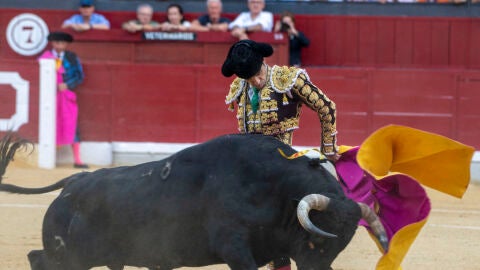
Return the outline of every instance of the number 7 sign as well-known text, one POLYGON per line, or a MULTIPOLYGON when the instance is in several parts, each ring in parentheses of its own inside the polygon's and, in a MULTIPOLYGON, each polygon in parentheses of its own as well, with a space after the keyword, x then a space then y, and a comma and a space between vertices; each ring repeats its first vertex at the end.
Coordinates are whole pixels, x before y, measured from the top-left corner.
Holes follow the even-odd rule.
POLYGON ((29 56, 34 55, 42 51, 48 43, 47 38, 49 31, 47 26, 43 19, 34 14, 28 13, 24 13, 14 17, 9 23, 6 32, 6 36, 8 43, 12 50, 22 55, 29 56))

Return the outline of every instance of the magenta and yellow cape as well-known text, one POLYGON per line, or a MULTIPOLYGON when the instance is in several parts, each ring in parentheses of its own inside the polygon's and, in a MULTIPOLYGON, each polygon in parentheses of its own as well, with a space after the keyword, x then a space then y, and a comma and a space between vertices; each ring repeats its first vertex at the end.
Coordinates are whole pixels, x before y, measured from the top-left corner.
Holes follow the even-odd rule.
MULTIPOLYGON (((423 226, 426 222, 431 209, 430 200, 421 184, 456 197, 462 197, 469 184, 470 178, 470 163, 474 152, 474 148, 442 136, 403 126, 390 125, 377 130, 362 143, 360 147, 341 147, 341 157, 335 164, 338 177, 347 196, 356 201, 365 203, 375 210, 384 225, 390 242, 388 252, 383 255, 377 264, 376 270, 397 270, 411 245, 423 226)), ((369 229, 367 224, 363 220, 360 224, 369 229)))

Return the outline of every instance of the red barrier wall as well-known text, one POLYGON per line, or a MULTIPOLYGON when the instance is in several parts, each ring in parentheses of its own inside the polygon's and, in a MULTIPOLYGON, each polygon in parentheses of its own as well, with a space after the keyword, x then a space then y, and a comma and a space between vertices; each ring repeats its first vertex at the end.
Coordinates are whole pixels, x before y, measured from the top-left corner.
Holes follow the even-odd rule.
POLYGON ((478 69, 480 65, 480 54, 477 49, 480 43, 480 18, 474 18, 388 17, 346 16, 319 16, 306 15, 297 17, 298 28, 304 30, 311 40, 312 46, 304 50, 302 57, 305 65, 352 66, 398 67, 407 68, 473 68, 478 69))
MULTIPOLYGON (((480 133, 480 87, 480 71, 450 70, 426 70, 361 68, 307 68, 312 79, 328 93, 331 98, 337 103, 339 139, 342 144, 357 145, 361 143, 366 136, 378 128, 390 124, 401 124, 437 133, 474 146, 478 148, 480 144, 478 140, 480 133)), ((301 128, 296 134, 293 142, 310 145, 318 141, 318 121, 313 113, 306 110, 302 119, 301 128)))
MULTIPOLYGON (((131 66, 111 64, 106 67, 102 64, 87 65, 88 71, 100 74, 103 82, 93 82, 88 78, 80 95, 82 109, 81 126, 88 141, 102 141, 108 138, 112 141, 138 141, 199 142, 220 134, 236 132, 235 114, 228 111, 223 101, 231 81, 219 76, 218 66, 139 66, 133 71, 131 66), (142 86, 137 86, 139 81, 143 81, 142 86), (152 77, 158 78, 153 82, 152 77)), ((460 70, 432 70, 336 68, 306 68, 312 80, 327 93, 337 104, 339 137, 342 144, 358 145, 369 134, 378 128, 390 124, 401 124, 426 130, 450 137, 471 145, 480 146, 477 139, 480 134, 480 94, 478 90, 480 85, 480 72, 467 72, 460 70)), ((294 137, 294 143, 300 145, 318 145, 320 135, 319 122, 314 113, 304 108, 300 129, 294 137)))
MULTIPOLYGON (((311 39, 311 46, 303 50, 302 56, 305 66, 352 66, 418 68, 459 68, 476 69, 480 68, 480 54, 477 49, 480 45, 480 18, 397 17, 346 16, 310 15, 297 15, 296 20, 297 27, 311 39)), ((64 19, 77 11, 52 10, 30 11, 43 18, 51 30, 58 30, 64 19)), ((135 12, 101 12, 109 19, 114 30, 121 28, 121 23, 135 17, 135 12)), ((1 9, 0 18, 0 26, 5 27, 14 16, 29 11, 14 9, 1 9)), ((117 41, 126 40, 131 40, 132 34, 118 32, 117 41)), ((0 57, 16 57, 13 51, 0 51, 0 57)), ((165 14, 161 12, 156 12, 153 18, 159 21, 165 21, 165 14)), ((200 14, 193 13, 185 15, 187 19, 191 20, 200 14)), ((224 14, 228 17, 234 18, 236 14, 224 14)), ((82 38, 83 34, 77 34, 78 38, 82 38)), ((3 35, 0 39, 3 43, 5 37, 3 35)))
MULTIPOLYGON (((28 124, 22 125, 20 129, 21 133, 35 141, 37 141, 38 137, 39 97, 39 72, 37 64, 31 61, 22 61, 0 60, 0 72, 4 71, 13 72, 18 72, 21 77, 29 82, 29 103, 28 124)), ((7 84, 0 84, 0 118, 7 119, 11 117, 15 112, 16 93, 13 87, 7 84)), ((2 51, 4 51, 2 46, 2 51)))
MULTIPOLYGON (((375 129, 388 124, 402 124, 438 133, 479 148, 480 126, 480 54, 474 49, 480 45, 478 20, 465 18, 424 18, 325 16, 297 16, 297 22, 312 40, 312 46, 305 51, 306 68, 313 82, 322 89, 338 104, 339 144, 357 145, 375 129)), ((82 59, 87 79, 78 91, 80 107, 80 126, 85 141, 169 142, 200 142, 221 134, 236 132, 235 114, 227 111, 224 100, 232 78, 221 77, 220 68, 229 45, 234 42, 228 34, 217 36, 203 35, 204 40, 198 43, 178 42, 165 43, 141 41, 139 37, 117 30, 74 34, 77 41, 70 46, 82 59)), ((30 123, 21 127, 21 133, 36 141, 38 126, 38 65, 35 57, 19 56, 6 45, 5 36, 0 36, 0 71, 16 71, 30 83, 30 123)), ((319 145, 320 125, 313 113, 304 108, 300 129, 294 137, 294 145, 319 145)), ((272 42, 278 48, 273 56, 266 60, 271 64, 285 64, 286 58, 284 43, 271 37, 257 36, 258 40, 272 42)), ((37 11, 49 25, 58 25, 68 14, 63 11, 37 11)), ((0 93, 0 118, 11 113, 12 94, 0 93)), ((0 28, 4 30, 10 19, 20 12, 11 10, 0 14, 0 28)), ((109 19, 115 18, 115 25, 134 13, 108 13, 109 19)), ((0 85, 0 92, 9 92, 8 86, 0 85)))

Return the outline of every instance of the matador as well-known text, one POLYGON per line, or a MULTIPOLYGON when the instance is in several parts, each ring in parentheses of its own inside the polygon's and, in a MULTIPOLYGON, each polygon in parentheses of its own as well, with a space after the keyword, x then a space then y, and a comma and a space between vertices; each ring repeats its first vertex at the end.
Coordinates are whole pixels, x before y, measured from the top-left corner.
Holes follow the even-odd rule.
POLYGON ((300 110, 303 104, 316 112, 321 123, 321 152, 330 159, 335 160, 337 154, 336 134, 336 104, 331 100, 316 86, 312 83, 306 71, 300 68, 284 66, 268 66, 263 59, 273 54, 273 49, 271 45, 250 40, 241 40, 232 46, 222 67, 222 74, 228 78, 234 74, 238 77, 232 83, 226 101, 232 112, 237 104, 237 112, 238 128, 241 133, 256 133, 274 136, 285 143, 291 145, 293 132, 299 127, 300 110))

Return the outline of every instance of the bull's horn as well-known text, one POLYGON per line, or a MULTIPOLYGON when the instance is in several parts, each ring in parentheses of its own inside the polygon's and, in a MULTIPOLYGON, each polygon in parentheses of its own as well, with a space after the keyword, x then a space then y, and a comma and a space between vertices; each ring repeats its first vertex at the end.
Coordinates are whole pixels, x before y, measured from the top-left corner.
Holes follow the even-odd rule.
POLYGON ((388 251, 388 245, 389 247, 388 238, 385 229, 383 225, 376 214, 375 213, 369 206, 363 203, 358 203, 361 209, 362 217, 369 225, 373 233, 382 247, 385 253, 388 251))
POLYGON ((330 200, 328 197, 318 194, 311 194, 304 197, 299 203, 297 207, 297 216, 302 227, 307 231, 311 233, 326 237, 332 238, 337 237, 336 235, 326 232, 315 226, 311 221, 308 214, 311 209, 316 209, 314 210, 322 211, 326 209, 328 205, 330 200))

